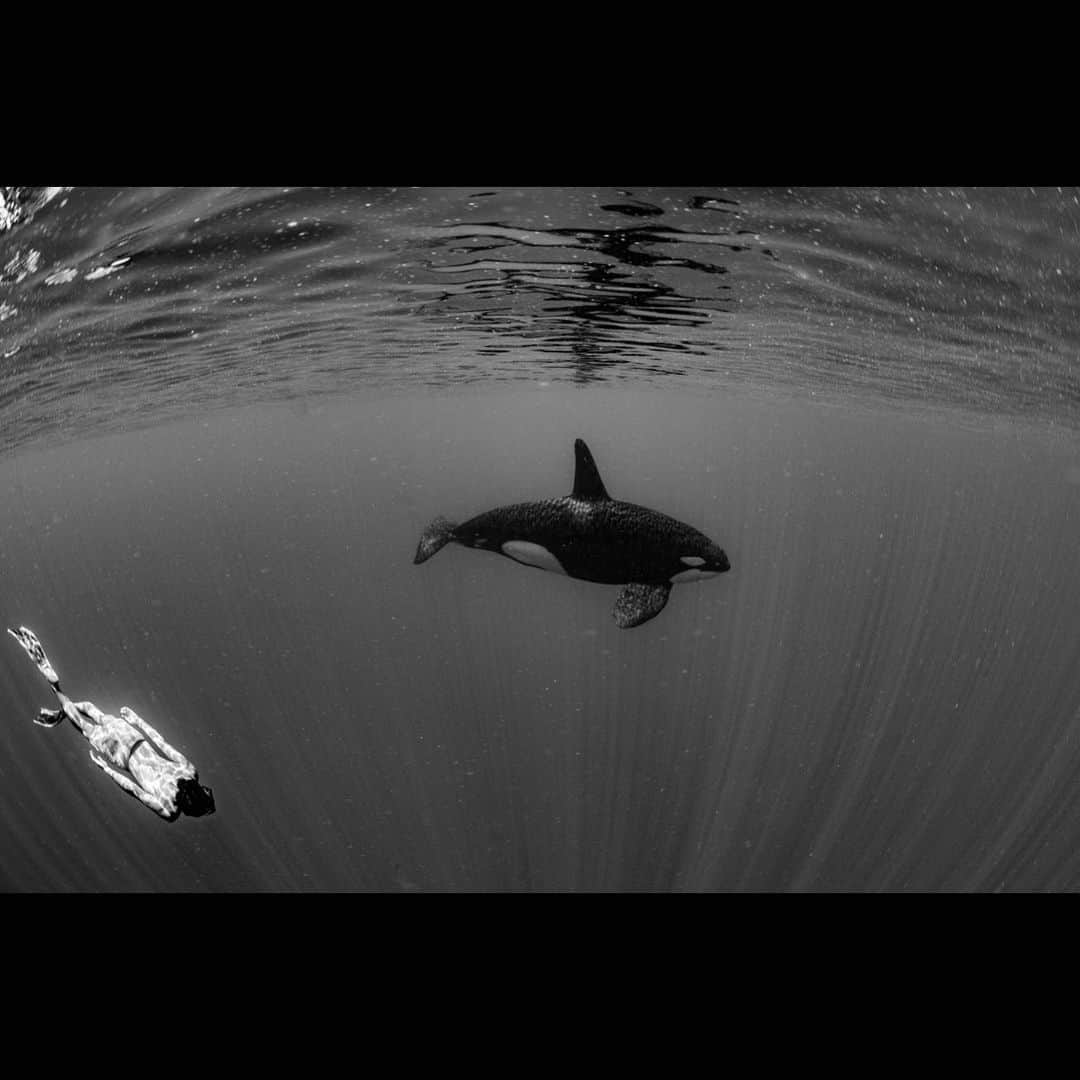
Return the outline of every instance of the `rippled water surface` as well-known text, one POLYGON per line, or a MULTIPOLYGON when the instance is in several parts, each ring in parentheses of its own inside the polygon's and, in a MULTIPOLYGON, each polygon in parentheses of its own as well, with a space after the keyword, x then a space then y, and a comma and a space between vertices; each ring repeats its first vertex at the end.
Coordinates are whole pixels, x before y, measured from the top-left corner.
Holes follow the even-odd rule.
POLYGON ((0 189, 0 620, 35 628, 72 692, 114 712, 129 703, 193 758, 219 798, 216 816, 165 825, 94 770, 75 731, 29 723, 49 691, 11 640, 0 651, 0 825, 5 835, 0 885, 10 890, 868 890, 1073 889, 1080 880, 1080 555, 1080 198, 1076 190, 515 189, 0 189), (667 511, 715 537, 731 555, 732 573, 676 589, 662 616, 630 632, 611 622, 613 591, 456 547, 415 568, 416 538, 436 513, 459 519, 499 504, 568 492, 576 437, 587 438, 612 495, 667 511))

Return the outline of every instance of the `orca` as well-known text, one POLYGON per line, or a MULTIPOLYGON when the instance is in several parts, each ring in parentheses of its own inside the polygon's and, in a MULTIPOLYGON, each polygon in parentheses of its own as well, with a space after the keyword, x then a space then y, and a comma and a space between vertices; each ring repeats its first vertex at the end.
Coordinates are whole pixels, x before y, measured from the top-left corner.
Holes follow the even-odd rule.
POLYGON ((709 578, 728 571, 731 565, 724 550, 695 528, 657 511, 610 498, 588 446, 580 437, 574 444, 576 468, 573 491, 569 496, 497 507, 459 524, 438 516, 422 534, 413 563, 421 565, 450 542, 499 554, 524 564, 589 582, 623 585, 613 609, 614 620, 621 629, 639 626, 658 615, 665 607, 673 584, 709 578))

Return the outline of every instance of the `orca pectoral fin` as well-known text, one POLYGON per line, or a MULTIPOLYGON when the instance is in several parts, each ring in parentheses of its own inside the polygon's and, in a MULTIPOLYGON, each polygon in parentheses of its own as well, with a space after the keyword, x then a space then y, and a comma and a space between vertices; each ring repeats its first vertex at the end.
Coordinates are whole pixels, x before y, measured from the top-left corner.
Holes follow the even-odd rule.
POLYGON ((660 613, 667 603, 671 588, 669 583, 654 584, 630 583, 623 588, 616 601, 613 612, 614 621, 621 628, 633 628, 650 620, 660 613))

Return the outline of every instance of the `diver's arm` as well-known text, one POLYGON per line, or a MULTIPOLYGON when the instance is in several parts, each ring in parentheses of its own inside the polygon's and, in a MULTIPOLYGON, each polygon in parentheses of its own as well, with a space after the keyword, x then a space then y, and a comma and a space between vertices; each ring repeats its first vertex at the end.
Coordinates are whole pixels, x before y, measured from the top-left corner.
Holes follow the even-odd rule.
POLYGON ((90 755, 93 762, 120 786, 163 817, 171 821, 177 816, 175 810, 168 805, 164 800, 147 792, 127 776, 112 767, 103 759, 91 751, 90 755))
POLYGON ((120 711, 121 718, 143 730, 150 740, 156 743, 166 757, 178 764, 184 766, 190 766, 190 762, 179 752, 164 740, 155 729, 125 705, 120 711))

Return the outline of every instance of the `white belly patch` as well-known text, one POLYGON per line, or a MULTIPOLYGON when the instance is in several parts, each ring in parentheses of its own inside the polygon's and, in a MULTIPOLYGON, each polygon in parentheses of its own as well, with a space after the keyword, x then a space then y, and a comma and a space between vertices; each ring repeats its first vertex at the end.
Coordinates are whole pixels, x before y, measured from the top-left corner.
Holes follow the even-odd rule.
POLYGON ((547 549, 540 545, 524 541, 508 541, 501 546, 501 551, 506 555, 521 563, 557 573, 567 574, 557 558, 547 549))
POLYGON ((716 571, 704 571, 697 569, 690 569, 673 575, 671 579, 671 583, 685 583, 707 579, 718 575, 716 571))

